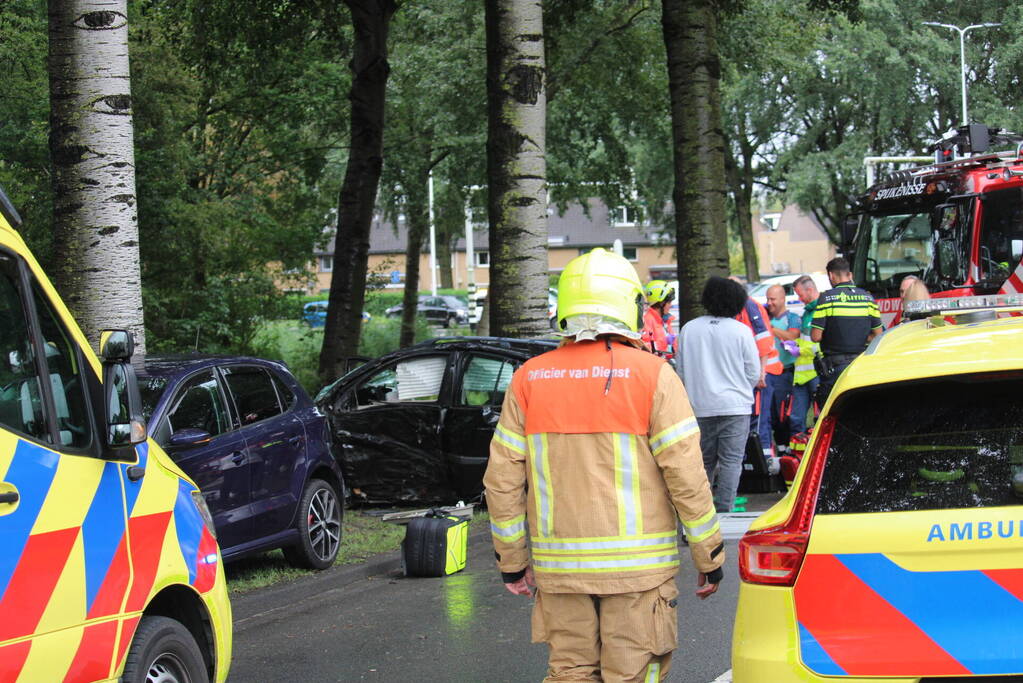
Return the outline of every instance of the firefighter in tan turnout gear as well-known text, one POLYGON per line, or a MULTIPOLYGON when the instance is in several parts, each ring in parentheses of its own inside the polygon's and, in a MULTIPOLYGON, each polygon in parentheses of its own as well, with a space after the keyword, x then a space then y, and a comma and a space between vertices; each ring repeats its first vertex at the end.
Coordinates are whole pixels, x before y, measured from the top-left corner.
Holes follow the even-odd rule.
POLYGON ((699 576, 696 594, 704 599, 717 590, 725 557, 720 530, 702 460, 697 423, 678 375, 664 360, 640 348, 643 290, 634 268, 624 258, 598 249, 569 262, 559 281, 558 321, 566 343, 528 361, 514 374, 491 446, 489 465, 484 480, 499 568, 509 592, 529 596, 537 586, 532 622, 533 641, 549 644, 547 681, 582 680, 613 682, 667 680, 672 651, 677 647, 676 579, 679 563, 676 520, 681 520, 699 576))

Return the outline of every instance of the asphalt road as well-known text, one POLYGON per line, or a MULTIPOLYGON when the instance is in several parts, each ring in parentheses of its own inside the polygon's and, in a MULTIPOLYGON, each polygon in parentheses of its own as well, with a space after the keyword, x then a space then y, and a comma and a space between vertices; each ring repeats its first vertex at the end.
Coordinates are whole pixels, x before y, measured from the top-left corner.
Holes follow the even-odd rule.
MULTIPOLYGON (((541 681, 546 668, 546 645, 529 643, 530 600, 506 593, 495 568, 488 536, 478 534, 470 540, 467 570, 449 577, 432 579, 402 577, 393 558, 376 561, 376 570, 387 570, 386 574, 366 577, 375 566, 335 569, 284 585, 233 598, 235 616, 234 653, 230 681, 238 682, 297 680, 308 681, 452 682, 541 681)), ((736 532, 728 533, 726 578, 717 594, 705 602, 695 598, 696 574, 686 560, 679 576, 679 648, 675 653, 670 681, 709 683, 728 670, 732 625, 737 595, 736 532)), ((733 520, 733 530, 748 525, 748 520, 733 520)))

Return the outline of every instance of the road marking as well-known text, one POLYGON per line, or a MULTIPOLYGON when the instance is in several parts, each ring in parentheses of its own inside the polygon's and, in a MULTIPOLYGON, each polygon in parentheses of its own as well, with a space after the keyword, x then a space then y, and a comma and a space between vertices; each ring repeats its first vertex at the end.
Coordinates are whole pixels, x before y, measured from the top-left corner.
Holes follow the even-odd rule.
POLYGON ((728 670, 715 679, 710 683, 732 683, 732 671, 728 670))
POLYGON ((760 516, 761 512, 745 512, 743 513, 722 513, 718 515, 721 529, 723 539, 737 539, 742 537, 756 518, 760 516))

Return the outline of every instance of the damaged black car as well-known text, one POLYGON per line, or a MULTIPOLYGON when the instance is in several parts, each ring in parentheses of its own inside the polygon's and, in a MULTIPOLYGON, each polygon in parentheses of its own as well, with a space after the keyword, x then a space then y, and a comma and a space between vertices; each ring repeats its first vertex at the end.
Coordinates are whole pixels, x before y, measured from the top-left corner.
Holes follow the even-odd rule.
POLYGON ((451 337, 435 339, 385 355, 358 367, 323 389, 316 398, 316 403, 328 416, 337 457, 354 502, 421 503, 448 503, 478 499, 482 491, 482 480, 489 454, 489 445, 512 374, 527 359, 555 348, 557 340, 525 340, 490 337, 451 337))

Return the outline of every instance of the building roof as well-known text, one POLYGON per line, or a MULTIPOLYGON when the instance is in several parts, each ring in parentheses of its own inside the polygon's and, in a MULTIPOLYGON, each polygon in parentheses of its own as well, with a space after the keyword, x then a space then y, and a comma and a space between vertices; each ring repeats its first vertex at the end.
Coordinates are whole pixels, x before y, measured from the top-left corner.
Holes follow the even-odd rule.
MULTIPOLYGON (((609 246, 617 239, 621 239, 624 246, 642 246, 663 243, 664 228, 650 225, 613 225, 609 208, 601 200, 593 198, 588 201, 589 216, 580 202, 570 204, 563 215, 552 205, 548 210, 548 244, 550 248, 573 248, 609 246)), ((405 253, 408 227, 403 219, 396 226, 376 215, 371 226, 369 254, 405 253)), ((488 230, 483 226, 477 226, 473 232, 474 246, 478 250, 486 250, 489 238, 488 230)), ((333 254, 334 250, 334 236, 329 242, 317 255, 333 254)), ((463 236, 455 245, 454 251, 465 251, 465 241, 463 236)), ((674 236, 669 230, 669 238, 674 236)))

